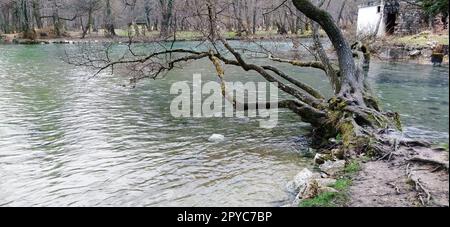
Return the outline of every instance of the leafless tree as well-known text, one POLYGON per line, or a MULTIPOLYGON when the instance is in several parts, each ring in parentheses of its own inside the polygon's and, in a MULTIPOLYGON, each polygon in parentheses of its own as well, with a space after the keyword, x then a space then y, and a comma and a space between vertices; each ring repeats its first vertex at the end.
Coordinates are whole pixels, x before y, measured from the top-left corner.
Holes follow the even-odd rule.
POLYGON ((92 29, 93 23, 93 15, 96 11, 101 9, 102 5, 102 0, 77 0, 75 6, 79 15, 80 20, 82 27, 82 37, 80 38, 85 38, 86 34, 92 29), (83 17, 86 16, 87 18, 86 25, 83 24, 83 17))
MULTIPOLYGON (((108 51, 98 51, 96 57, 87 58, 81 54, 73 64, 89 66, 98 70, 96 75, 108 69, 112 70, 121 66, 125 66, 129 69, 132 76, 131 82, 136 82, 145 78, 159 78, 169 71, 178 69, 188 62, 203 59, 208 59, 217 71, 217 75, 222 83, 223 95, 230 100, 225 83, 225 72, 224 65, 229 65, 240 68, 245 71, 253 71, 266 80, 277 84, 278 89, 288 94, 292 98, 278 102, 277 107, 289 109, 300 116, 301 120, 311 124, 315 145, 322 148, 336 146, 346 155, 369 152, 374 155, 382 156, 392 151, 392 146, 405 145, 410 142, 394 139, 393 133, 401 130, 400 118, 398 113, 386 112, 382 110, 377 100, 371 92, 365 77, 369 59, 368 49, 361 43, 349 44, 332 16, 325 10, 307 0, 292 0, 291 2, 299 14, 313 21, 313 26, 315 45, 315 54, 318 60, 310 61, 300 61, 277 57, 263 46, 259 45, 253 52, 264 53, 270 60, 292 65, 298 67, 308 67, 323 71, 325 76, 329 79, 334 95, 331 99, 327 99, 318 90, 296 78, 271 65, 260 65, 251 62, 243 50, 230 44, 223 36, 223 29, 227 26, 221 26, 220 18, 224 18, 230 14, 224 10, 228 7, 213 0, 206 0, 203 7, 199 7, 193 17, 202 22, 203 45, 210 48, 206 50, 198 50, 194 48, 174 48, 170 45, 155 45, 150 53, 143 55, 136 54, 130 46, 128 55, 112 60, 108 51), (330 41, 337 57, 337 63, 330 59, 321 42, 318 32, 319 27, 323 29, 330 41), (330 138, 335 138, 339 135, 343 140, 341 144, 330 144, 330 138)), ((256 105, 249 103, 240 103, 235 100, 231 100, 234 106, 245 110, 254 106, 258 108, 271 108, 273 103, 260 103, 256 105)), ((238 4, 235 0, 230 4, 238 4)), ((326 1, 321 1, 321 6, 326 1)))

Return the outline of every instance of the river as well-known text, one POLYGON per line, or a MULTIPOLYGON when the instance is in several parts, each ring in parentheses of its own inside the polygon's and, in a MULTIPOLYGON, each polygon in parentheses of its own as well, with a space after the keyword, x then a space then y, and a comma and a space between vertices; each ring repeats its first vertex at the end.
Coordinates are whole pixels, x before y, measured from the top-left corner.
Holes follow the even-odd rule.
MULTIPOLYGON (((0 206, 281 206, 292 200, 292 196, 286 188, 286 184, 300 171, 311 164, 311 159, 302 156, 300 152, 309 148, 302 142, 310 127, 293 114, 285 111, 280 112, 278 127, 271 129, 260 128, 257 120, 242 118, 199 118, 175 119, 170 115, 169 104, 175 96, 169 94, 170 84, 182 80, 191 81, 193 73, 202 73, 205 80, 216 80, 213 68, 205 62, 194 62, 182 69, 171 72, 165 79, 141 81, 135 89, 122 85, 127 83, 126 77, 118 75, 102 75, 92 79, 88 79, 93 72, 64 63, 59 57, 65 47, 61 45, 40 45, 32 46, 0 45, 0 206), (216 133, 226 135, 226 141, 219 143, 208 142, 208 137, 216 133)), ((371 67, 369 80, 386 109, 400 112, 404 123, 406 136, 448 143, 449 119, 449 86, 448 67, 436 68, 431 66, 378 63, 374 62, 371 67)), ((310 69, 298 69, 288 65, 276 64, 291 75, 295 75, 328 94, 330 89, 322 72, 310 69)), ((257 75, 234 68, 226 68, 227 79, 245 81, 253 80, 262 81, 257 75)))

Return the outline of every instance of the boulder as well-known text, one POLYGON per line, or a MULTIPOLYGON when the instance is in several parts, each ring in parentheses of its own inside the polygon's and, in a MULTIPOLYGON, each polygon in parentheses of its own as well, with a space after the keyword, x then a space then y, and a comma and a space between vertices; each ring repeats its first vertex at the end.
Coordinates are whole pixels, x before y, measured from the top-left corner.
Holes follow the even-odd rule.
POLYGON ((293 183, 293 190, 296 192, 301 191, 307 186, 310 181, 314 176, 313 171, 312 173, 309 169, 305 168, 299 173, 295 176, 293 183))
POLYGON ((225 140, 225 136, 220 134, 213 134, 213 135, 209 137, 208 141, 213 142, 221 142, 225 140))
POLYGON ((328 178, 318 178, 320 179, 315 179, 321 188, 331 187, 329 186, 336 184, 337 180, 336 179, 328 178))
POLYGON ((331 152, 333 157, 337 158, 338 159, 344 159, 345 153, 343 149, 333 149, 331 152))
POLYGON ((409 54, 410 57, 416 57, 420 55, 421 55, 421 51, 416 49, 409 52, 409 54))
POLYGON ((336 179, 326 178, 321 178, 320 174, 316 174, 305 168, 301 172, 297 174, 293 181, 288 184, 288 190, 296 194, 295 200, 293 201, 292 206, 297 207, 302 200, 309 199, 313 198, 323 193, 330 192, 336 193, 338 191, 330 187, 336 183, 336 179))
POLYGON ((337 176, 338 174, 339 173, 343 171, 345 167, 345 161, 343 160, 332 162, 334 161, 327 161, 319 167, 321 171, 322 171, 330 176, 337 176))
POLYGON ((322 154, 316 154, 314 158, 314 163, 318 165, 321 165, 325 163, 326 159, 326 155, 322 154))
POLYGON ((323 193, 327 193, 332 192, 330 193, 335 193, 339 192, 336 189, 332 188, 327 185, 321 185, 324 183, 332 183, 331 179, 330 178, 330 182, 322 182, 321 183, 319 179, 311 179, 302 190, 300 190, 296 197, 294 201, 294 205, 298 205, 302 200, 310 199, 314 198, 323 193))

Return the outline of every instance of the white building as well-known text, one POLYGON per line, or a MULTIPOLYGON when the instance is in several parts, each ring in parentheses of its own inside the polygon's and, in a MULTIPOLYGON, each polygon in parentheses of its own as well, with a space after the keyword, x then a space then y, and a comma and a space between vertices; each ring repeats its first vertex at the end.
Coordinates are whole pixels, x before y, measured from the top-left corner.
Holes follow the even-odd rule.
POLYGON ((399 13, 400 5, 397 0, 374 0, 364 5, 359 7, 358 15, 357 28, 357 35, 361 37, 362 36, 375 36, 379 37, 388 34, 393 34, 395 31, 396 21, 399 13))

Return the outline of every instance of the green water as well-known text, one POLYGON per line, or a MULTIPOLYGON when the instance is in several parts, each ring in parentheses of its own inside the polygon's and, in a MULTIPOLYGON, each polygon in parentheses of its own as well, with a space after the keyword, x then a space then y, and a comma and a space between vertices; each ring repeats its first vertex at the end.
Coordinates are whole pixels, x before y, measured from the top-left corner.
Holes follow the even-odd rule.
MULTIPOLYGON (((301 139, 308 131, 308 125, 300 122, 298 117, 288 112, 280 112, 278 128, 270 129, 261 129, 257 120, 245 118, 177 119, 170 116, 169 104, 175 96, 169 94, 171 84, 178 81, 191 81, 193 73, 202 73, 204 80, 216 80, 215 72, 208 62, 195 62, 181 70, 172 71, 165 79, 143 81, 134 88, 120 86, 127 83, 126 75, 105 75, 92 79, 88 79, 93 72, 66 64, 58 58, 66 47, 55 45, 29 46, 0 46, 0 206, 201 206, 279 206, 287 203, 293 198, 285 186, 299 171, 310 164, 310 159, 302 158, 299 151, 307 149, 301 139), (208 137, 215 133, 226 135, 227 141, 220 143, 208 143, 208 137)), ((406 136, 444 142, 448 140, 449 107, 448 68, 434 68, 430 66, 372 63, 370 81, 386 108, 402 113, 406 136)), ((330 95, 327 79, 319 71, 294 68, 287 65, 277 65, 291 75, 295 75, 330 95)), ((257 75, 230 67, 226 69, 228 81, 263 81, 257 75)))

